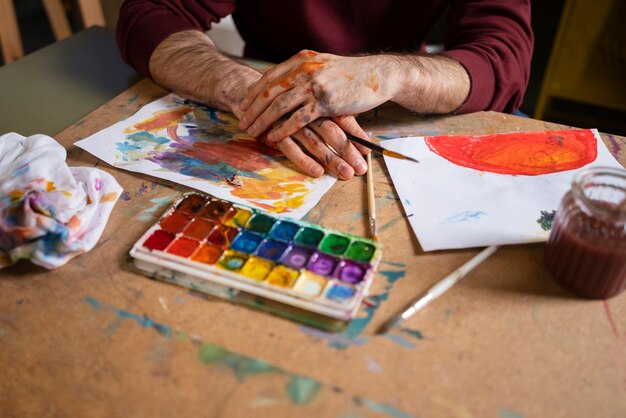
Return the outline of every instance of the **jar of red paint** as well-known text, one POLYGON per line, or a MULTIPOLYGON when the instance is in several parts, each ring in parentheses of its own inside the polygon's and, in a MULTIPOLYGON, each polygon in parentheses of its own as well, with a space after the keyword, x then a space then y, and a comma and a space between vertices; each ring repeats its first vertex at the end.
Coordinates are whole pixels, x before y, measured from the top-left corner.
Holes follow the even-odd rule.
POLYGON ((578 173, 574 178, 571 189, 563 198, 555 218, 545 252, 544 262, 552 277, 565 288, 580 296, 597 299, 611 298, 626 289, 626 170, 612 168, 596 167, 578 173))

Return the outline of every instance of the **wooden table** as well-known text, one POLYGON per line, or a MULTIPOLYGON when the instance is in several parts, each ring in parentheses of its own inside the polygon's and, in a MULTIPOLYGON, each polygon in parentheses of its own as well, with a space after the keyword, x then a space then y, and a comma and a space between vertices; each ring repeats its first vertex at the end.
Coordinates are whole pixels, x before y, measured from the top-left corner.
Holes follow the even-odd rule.
MULTIPOLYGON (((185 188, 159 184, 159 180, 111 168, 72 144, 128 115, 166 93, 146 79, 56 136, 67 149, 69 165, 96 166, 113 174, 125 190, 97 247, 55 271, 46 271, 24 262, 0 272, 0 417, 126 417, 149 416, 243 417, 270 416, 366 417, 370 416, 413 417, 618 417, 626 410, 626 294, 607 301, 589 301, 573 297, 556 286, 542 267, 543 244, 504 247, 458 285, 390 335, 378 336, 374 331, 416 295, 477 253, 478 249, 423 253, 409 226, 381 159, 374 160, 381 239, 385 246, 382 263, 371 292, 371 302, 344 333, 326 333, 264 313, 211 298, 131 272, 126 265, 126 253, 142 233, 185 188)), ((506 131, 553 129, 558 125, 491 112, 449 117, 421 118, 387 105, 360 118, 365 128, 380 135, 425 134, 482 134, 506 131)), ((362 235, 367 234, 365 184, 363 177, 338 183, 307 216, 308 221, 362 235)), ((625 164, 626 139, 603 134, 609 149, 625 164)))

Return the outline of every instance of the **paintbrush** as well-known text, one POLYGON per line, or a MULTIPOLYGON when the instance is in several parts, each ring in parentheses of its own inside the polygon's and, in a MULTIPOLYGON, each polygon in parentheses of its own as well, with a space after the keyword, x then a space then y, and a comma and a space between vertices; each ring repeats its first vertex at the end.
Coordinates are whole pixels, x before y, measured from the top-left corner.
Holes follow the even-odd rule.
POLYGON ((372 158, 371 153, 368 153, 366 157, 367 163, 367 176, 366 174, 367 184, 368 210, 369 214, 369 222, 371 235, 373 240, 378 241, 377 229, 376 224, 376 214, 375 199, 374 190, 373 173, 372 158))
POLYGON ((411 157, 406 156, 400 153, 394 151, 388 150, 379 145, 375 144, 368 140, 358 137, 347 132, 345 132, 348 139, 373 151, 386 156, 402 159, 409 160, 414 162, 419 163, 419 161, 411 157))
POLYGON ((496 251, 498 246, 493 245, 486 248, 450 274, 430 288, 413 302, 401 313, 395 316, 380 328, 379 334, 385 333, 394 327, 400 324, 418 312, 435 299, 443 294, 496 251))

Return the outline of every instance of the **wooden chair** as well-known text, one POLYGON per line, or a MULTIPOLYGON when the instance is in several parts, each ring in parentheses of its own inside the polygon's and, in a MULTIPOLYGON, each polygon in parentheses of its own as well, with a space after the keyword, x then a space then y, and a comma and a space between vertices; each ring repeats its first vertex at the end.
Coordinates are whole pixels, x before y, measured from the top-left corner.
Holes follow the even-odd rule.
MULTIPOLYGON (((13 2, 13 0, 0 0, 0 46, 5 64, 10 63, 17 59, 21 58, 24 54, 19 28, 13 2)), ((43 5, 52 29, 54 36, 57 41, 69 37, 72 33, 66 14, 65 10, 60 0, 42 0, 43 5)), ((84 27, 87 28, 93 26, 105 26, 105 20, 99 0, 77 0, 81 15, 84 27)))

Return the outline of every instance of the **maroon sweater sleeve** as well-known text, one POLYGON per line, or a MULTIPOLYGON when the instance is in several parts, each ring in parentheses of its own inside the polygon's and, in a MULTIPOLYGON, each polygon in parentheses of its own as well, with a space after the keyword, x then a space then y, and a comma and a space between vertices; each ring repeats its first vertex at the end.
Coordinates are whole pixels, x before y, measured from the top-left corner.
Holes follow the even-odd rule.
POLYGON ((125 0, 121 7, 117 27, 117 42, 123 59, 144 75, 149 77, 149 62, 152 53, 161 42, 173 33, 185 30, 196 30, 205 31, 209 29, 211 24, 232 13, 234 9, 234 0, 210 1, 186 0, 125 0))
POLYGON ((454 0, 449 17, 449 28, 446 40, 446 54, 458 60, 468 72, 471 80, 471 90, 465 103, 458 111, 462 113, 484 110, 511 112, 517 109, 521 104, 528 81, 533 47, 533 35, 530 23, 530 0, 454 0))

